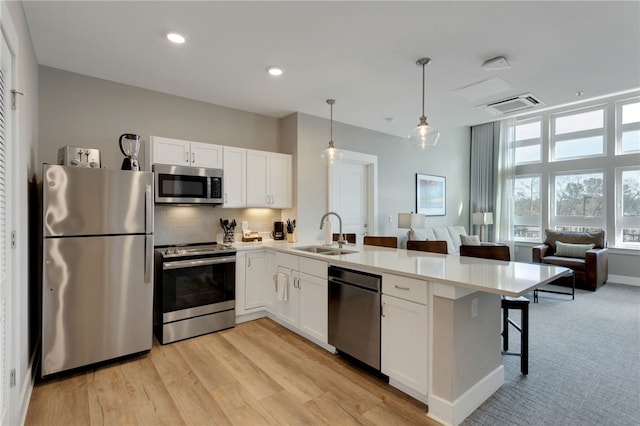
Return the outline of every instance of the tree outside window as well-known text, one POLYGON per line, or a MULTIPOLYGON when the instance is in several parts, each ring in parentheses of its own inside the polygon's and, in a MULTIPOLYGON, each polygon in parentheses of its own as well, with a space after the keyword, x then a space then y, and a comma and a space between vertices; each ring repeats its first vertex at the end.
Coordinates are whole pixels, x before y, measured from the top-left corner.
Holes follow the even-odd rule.
POLYGON ((540 239, 541 233, 541 217, 540 219, 541 203, 540 192, 541 188, 539 175, 533 176, 522 176, 516 177, 514 184, 514 228, 513 232, 516 239, 540 239))
POLYGON ((604 182, 603 173, 584 173, 580 174, 557 175, 555 178, 555 216, 602 217, 604 214, 604 182))
POLYGON ((627 225, 622 228, 622 243, 640 243, 640 169, 635 170, 626 170, 622 172, 622 213, 623 219, 627 225))

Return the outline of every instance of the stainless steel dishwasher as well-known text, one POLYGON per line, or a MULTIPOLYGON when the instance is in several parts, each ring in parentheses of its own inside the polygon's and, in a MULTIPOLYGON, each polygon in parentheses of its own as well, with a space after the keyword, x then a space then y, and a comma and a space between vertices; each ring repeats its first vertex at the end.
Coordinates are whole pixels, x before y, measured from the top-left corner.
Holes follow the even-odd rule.
POLYGON ((328 284, 329 304, 328 313, 328 343, 334 346, 340 351, 374 368, 379 371, 381 355, 380 345, 381 339, 380 332, 380 307, 381 277, 373 274, 338 267, 330 266, 328 273, 328 284))

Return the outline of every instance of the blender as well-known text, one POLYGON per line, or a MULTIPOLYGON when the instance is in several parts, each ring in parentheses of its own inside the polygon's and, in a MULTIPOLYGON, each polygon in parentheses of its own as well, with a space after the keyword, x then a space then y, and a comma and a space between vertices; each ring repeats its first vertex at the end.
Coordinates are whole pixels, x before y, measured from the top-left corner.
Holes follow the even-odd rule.
POLYGON ((125 157, 121 166, 121 170, 127 170, 138 171, 141 169, 139 167, 138 156, 140 145, 140 136, 135 134, 122 134, 119 138, 119 144, 121 151, 125 157))

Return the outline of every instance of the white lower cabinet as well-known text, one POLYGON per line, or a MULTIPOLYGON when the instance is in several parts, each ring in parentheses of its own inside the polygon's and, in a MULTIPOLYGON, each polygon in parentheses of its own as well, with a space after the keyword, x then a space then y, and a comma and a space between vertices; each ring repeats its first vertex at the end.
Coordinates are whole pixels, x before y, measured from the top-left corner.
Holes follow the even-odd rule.
POLYGON ((266 275, 264 291, 264 306, 268 311, 273 313, 275 310, 277 298, 275 280, 274 282, 274 277, 277 271, 276 253, 271 251, 266 251, 266 275))
POLYGON ((299 272, 299 297, 298 328, 305 333, 312 336, 326 344, 328 341, 328 285, 327 278, 321 278, 301 272, 299 272))
POLYGON ((384 274, 383 279, 382 312, 381 323, 381 369, 383 373, 389 376, 391 384, 400 384, 404 391, 411 390, 417 392, 418 396, 426 397, 427 393, 428 359, 428 317, 427 295, 428 283, 403 277, 384 274), (384 294, 385 290, 390 294, 384 294))
POLYGON ((265 305, 265 298, 267 291, 267 285, 272 282, 268 270, 268 260, 271 254, 262 250, 257 251, 238 252, 236 256, 236 316, 262 311, 265 305))
POLYGON ((249 310, 257 308, 263 308, 264 304, 266 281, 266 253, 261 251, 262 252, 247 252, 246 257, 245 298, 245 309, 249 310))
POLYGON ((328 292, 327 273, 328 263, 326 262, 283 253, 276 253, 277 272, 286 275, 288 284, 287 300, 279 300, 275 289, 271 292, 276 294, 276 300, 273 312, 279 320, 289 325, 293 328, 324 343, 328 342, 328 292))

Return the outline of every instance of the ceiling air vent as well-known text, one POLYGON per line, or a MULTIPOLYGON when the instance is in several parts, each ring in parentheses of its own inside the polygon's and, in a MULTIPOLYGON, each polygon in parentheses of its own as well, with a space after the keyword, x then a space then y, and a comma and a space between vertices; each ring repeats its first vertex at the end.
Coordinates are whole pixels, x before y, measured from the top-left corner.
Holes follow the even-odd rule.
POLYGON ((536 99, 532 94, 528 93, 497 101, 480 106, 479 108, 495 115, 502 114, 506 114, 532 108, 543 104, 540 100, 536 99))

